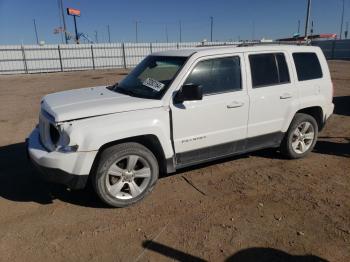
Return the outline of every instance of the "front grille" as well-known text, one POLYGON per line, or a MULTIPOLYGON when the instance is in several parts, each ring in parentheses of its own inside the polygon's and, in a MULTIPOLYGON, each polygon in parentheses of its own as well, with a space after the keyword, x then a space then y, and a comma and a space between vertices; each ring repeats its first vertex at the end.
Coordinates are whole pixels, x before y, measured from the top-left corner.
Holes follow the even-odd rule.
POLYGON ((39 128, 40 140, 42 144, 47 150, 51 151, 55 150, 55 145, 58 141, 59 139, 59 135, 58 131, 54 125, 47 119, 43 113, 40 113, 39 120, 39 128))

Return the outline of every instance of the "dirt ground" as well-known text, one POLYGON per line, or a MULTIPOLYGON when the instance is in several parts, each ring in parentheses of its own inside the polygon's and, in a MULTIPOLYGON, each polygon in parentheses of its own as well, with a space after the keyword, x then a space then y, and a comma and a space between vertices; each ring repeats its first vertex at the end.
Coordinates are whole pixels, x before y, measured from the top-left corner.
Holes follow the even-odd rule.
POLYGON ((0 76, 0 261, 166 261, 170 260, 191 261, 301 261, 350 261, 350 62, 335 61, 330 63, 333 81, 335 85, 335 113, 320 136, 313 153, 303 160, 286 160, 273 150, 265 150, 188 169, 160 179, 152 194, 139 204, 123 209, 108 208, 99 201, 90 190, 68 191, 63 187, 44 183, 38 179, 26 160, 24 140, 37 123, 40 98, 47 93, 74 88, 114 83, 126 73, 120 70, 110 70, 11 76, 0 76))

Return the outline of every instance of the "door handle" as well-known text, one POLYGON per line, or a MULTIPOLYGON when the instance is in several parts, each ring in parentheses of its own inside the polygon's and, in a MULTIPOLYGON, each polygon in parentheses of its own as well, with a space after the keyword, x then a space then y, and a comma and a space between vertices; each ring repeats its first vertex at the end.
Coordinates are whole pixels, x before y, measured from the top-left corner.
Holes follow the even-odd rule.
POLYGON ((241 107, 245 104, 243 102, 235 101, 231 103, 232 104, 227 105, 227 108, 231 109, 232 108, 236 108, 241 107))
POLYGON ((281 99, 287 99, 292 98, 292 94, 288 93, 285 93, 281 95, 280 98, 281 99))

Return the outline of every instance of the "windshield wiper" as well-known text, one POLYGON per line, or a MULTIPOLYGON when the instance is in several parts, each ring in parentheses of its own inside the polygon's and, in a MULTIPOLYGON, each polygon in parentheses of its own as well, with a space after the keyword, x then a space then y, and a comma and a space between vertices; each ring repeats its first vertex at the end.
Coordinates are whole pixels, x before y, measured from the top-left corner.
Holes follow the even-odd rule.
POLYGON ((120 86, 115 86, 114 89, 114 91, 124 94, 131 96, 137 96, 133 91, 123 88, 120 86))

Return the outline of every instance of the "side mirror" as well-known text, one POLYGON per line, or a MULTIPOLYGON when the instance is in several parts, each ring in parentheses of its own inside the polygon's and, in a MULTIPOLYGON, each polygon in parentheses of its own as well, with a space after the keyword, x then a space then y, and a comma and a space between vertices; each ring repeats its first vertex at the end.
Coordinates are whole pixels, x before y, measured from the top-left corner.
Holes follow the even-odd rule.
POLYGON ((182 103, 185 101, 189 101, 202 100, 203 95, 202 88, 201 86, 194 84, 184 84, 176 94, 174 98, 174 102, 177 103, 182 103))

